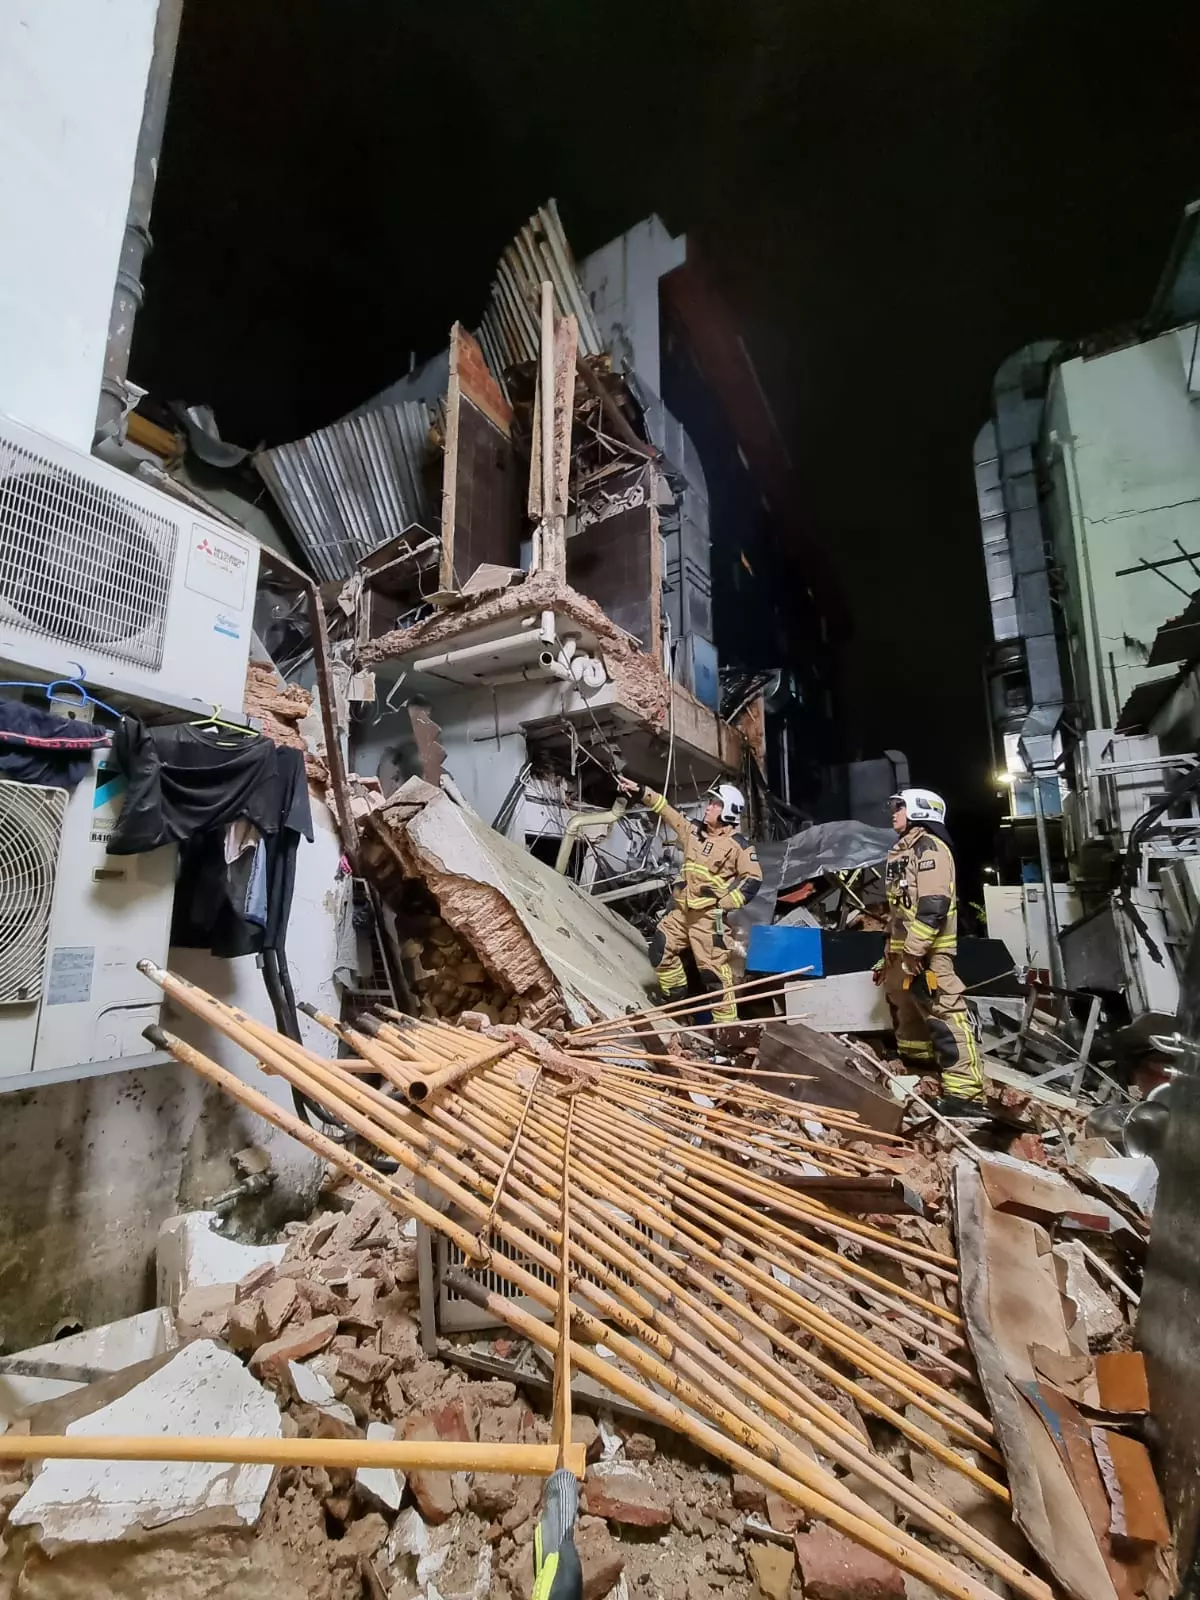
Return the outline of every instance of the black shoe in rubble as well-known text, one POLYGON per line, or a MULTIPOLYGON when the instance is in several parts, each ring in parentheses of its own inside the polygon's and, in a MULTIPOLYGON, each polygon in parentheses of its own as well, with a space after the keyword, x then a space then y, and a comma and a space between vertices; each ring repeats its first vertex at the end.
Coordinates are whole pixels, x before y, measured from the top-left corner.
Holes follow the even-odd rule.
POLYGON ((968 1099, 948 1094, 933 1102, 934 1109, 946 1118, 985 1118, 989 1115, 984 1099, 968 1099))

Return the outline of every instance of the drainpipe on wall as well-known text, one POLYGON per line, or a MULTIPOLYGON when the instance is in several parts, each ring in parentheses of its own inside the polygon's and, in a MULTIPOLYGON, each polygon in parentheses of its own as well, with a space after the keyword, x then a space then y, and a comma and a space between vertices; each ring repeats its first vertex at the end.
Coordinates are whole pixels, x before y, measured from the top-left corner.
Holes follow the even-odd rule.
POLYGON ((149 226, 184 0, 159 0, 141 126, 135 154, 131 197, 125 225, 110 319, 96 426, 95 442, 118 435, 127 404, 127 377, 135 320, 143 300, 142 268, 151 244, 149 226))
POLYGON ((555 864, 555 871, 561 875, 566 873, 576 836, 584 830, 598 825, 615 823, 623 817, 628 803, 626 799, 620 797, 609 811, 579 813, 570 819, 566 825, 555 864))
POLYGON ((1093 588, 1085 522, 1075 456, 1073 439, 1052 429, 1048 440, 1063 462, 1076 570, 1078 574, 1080 611, 1084 634, 1084 649, 1088 678, 1088 693, 1091 704, 1093 728, 1109 727, 1115 719, 1115 708, 1110 718, 1105 702, 1097 625, 1094 612, 1093 588))

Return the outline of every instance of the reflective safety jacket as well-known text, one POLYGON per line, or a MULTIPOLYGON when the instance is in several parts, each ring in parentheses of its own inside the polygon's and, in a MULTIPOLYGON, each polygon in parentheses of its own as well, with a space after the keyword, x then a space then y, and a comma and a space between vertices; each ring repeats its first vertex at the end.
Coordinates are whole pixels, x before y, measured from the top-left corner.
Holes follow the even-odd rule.
POLYGON ((957 943, 956 874, 952 851, 942 840, 915 823, 895 842, 886 859, 886 889, 889 912, 887 946, 888 954, 905 954, 924 961, 933 953, 955 954, 957 943))
POLYGON ((682 876, 673 886, 676 905, 689 912, 717 909, 728 911, 742 907, 757 894, 762 882, 762 870, 753 847, 743 835, 727 827, 710 834, 701 823, 692 822, 668 804, 662 795, 646 788, 645 799, 650 809, 663 820, 676 836, 683 850, 682 876))

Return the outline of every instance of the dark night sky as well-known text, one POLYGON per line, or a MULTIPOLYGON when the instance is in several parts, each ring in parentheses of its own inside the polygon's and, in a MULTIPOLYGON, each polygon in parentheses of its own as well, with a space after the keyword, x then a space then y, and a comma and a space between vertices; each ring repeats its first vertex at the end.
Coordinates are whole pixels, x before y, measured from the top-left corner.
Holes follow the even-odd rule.
POLYGON ((827 548, 844 582, 856 632, 844 655, 843 695, 849 742, 868 754, 893 744, 909 751, 916 777, 945 791, 961 823, 990 804, 980 665, 989 637, 969 455, 998 362, 1030 338, 1077 337, 1145 310, 1183 205, 1200 193, 1200 4, 1030 0, 735 0, 464 0, 446 9, 383 0, 187 0, 153 223, 155 242, 132 374, 161 397, 211 402, 225 435, 247 444, 285 440, 331 419, 442 345, 452 319, 476 320, 499 249, 545 195, 555 194, 579 256, 653 210, 700 241, 738 313, 797 468, 800 536, 827 548))

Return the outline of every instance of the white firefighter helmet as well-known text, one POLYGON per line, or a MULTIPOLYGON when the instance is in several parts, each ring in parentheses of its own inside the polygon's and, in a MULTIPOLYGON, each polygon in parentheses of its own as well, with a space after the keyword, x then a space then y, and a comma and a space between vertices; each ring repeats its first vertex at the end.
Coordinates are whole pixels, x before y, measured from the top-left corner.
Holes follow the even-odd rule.
POLYGON ((737 825, 741 820, 745 807, 745 798, 740 789, 730 784, 719 783, 713 785, 709 792, 709 798, 718 801, 721 806, 721 822, 728 825, 737 825))
POLYGON ((931 790, 916 788, 909 788, 889 797, 893 809, 903 803, 910 822, 931 822, 944 824, 946 819, 946 804, 943 798, 931 790))

